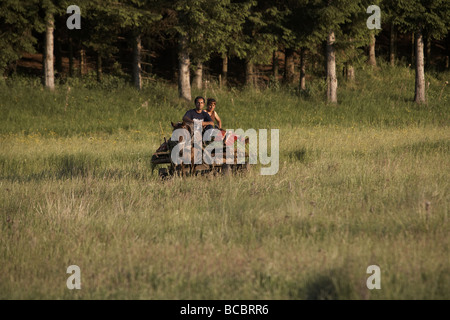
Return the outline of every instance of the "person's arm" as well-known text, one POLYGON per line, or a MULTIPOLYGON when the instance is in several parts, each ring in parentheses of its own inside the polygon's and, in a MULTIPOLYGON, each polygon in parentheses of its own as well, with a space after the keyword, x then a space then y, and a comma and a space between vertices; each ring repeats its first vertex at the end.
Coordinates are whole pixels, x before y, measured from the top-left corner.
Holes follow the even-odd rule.
POLYGON ((215 118, 217 121, 219 129, 220 128, 222 128, 222 124, 221 120, 216 111, 214 111, 215 113, 215 118))
POLYGON ((209 125, 214 126, 214 122, 212 121, 203 121, 202 124, 203 128, 204 127, 209 125))
POLYGON ((193 123, 193 119, 190 111, 191 110, 187 111, 183 117, 182 122, 183 120, 186 124, 190 124, 193 123))
POLYGON ((182 120, 186 123, 188 124, 193 123, 193 120, 190 118, 185 114, 182 120))
POLYGON ((212 119, 206 111, 204 111, 205 116, 204 117, 204 121, 203 119, 202 126, 204 127, 209 125, 214 126, 214 123, 212 119))

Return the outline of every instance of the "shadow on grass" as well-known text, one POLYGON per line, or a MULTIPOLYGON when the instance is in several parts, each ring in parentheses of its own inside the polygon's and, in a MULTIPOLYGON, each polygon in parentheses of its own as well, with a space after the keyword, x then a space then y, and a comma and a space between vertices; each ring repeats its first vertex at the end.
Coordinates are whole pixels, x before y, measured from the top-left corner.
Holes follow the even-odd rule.
POLYGON ((109 166, 107 162, 98 157, 85 153, 52 155, 43 159, 39 159, 35 161, 28 159, 19 159, 0 157, 0 180, 4 180, 20 182, 41 181, 56 179, 63 179, 91 177, 101 179, 119 179, 128 178, 140 180, 146 179, 153 175, 150 166, 146 167, 138 164, 143 161, 139 158, 132 158, 121 155, 118 159, 118 165, 122 168, 105 168, 105 166, 109 166), (136 160, 136 168, 123 168, 125 163, 134 163, 136 160))
POLYGON ((53 180, 61 180, 90 177, 95 179, 108 180, 120 180, 126 178, 134 180, 146 181, 154 178, 150 168, 147 172, 146 171, 131 169, 133 170, 109 169, 90 169, 75 167, 71 168, 59 169, 59 171, 43 170, 37 173, 25 174, 12 173, 8 175, 0 176, 0 181, 5 180, 11 182, 16 182, 20 183, 27 182, 39 182, 53 180))
POLYGON ((450 153, 450 141, 441 139, 437 141, 421 141, 404 145, 399 146, 392 149, 393 152, 398 154, 405 153, 410 153, 414 155, 418 155, 436 153, 441 153, 446 154, 450 153))
POLYGON ((299 162, 305 164, 311 162, 320 157, 321 153, 320 150, 308 150, 305 148, 300 148, 300 149, 288 152, 287 155, 288 159, 295 162, 299 162))
POLYGON ((308 282, 304 290, 305 299, 310 300, 339 300, 338 290, 335 281, 331 275, 319 275, 314 279, 310 282, 308 282))
POLYGON ((314 275, 306 281, 305 285, 300 287, 294 287, 289 290, 289 296, 293 299, 316 300, 346 300, 354 298, 354 289, 352 288, 351 281, 348 274, 342 269, 334 269, 329 271, 314 275))

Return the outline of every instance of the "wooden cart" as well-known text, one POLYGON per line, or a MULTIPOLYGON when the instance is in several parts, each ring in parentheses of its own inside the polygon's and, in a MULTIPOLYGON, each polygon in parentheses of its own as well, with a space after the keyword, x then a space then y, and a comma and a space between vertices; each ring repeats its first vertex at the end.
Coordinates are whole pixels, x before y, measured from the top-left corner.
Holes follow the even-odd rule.
MULTIPOLYGON (((151 161, 152 171, 158 166, 158 173, 160 178, 164 179, 171 176, 188 176, 202 174, 200 175, 210 174, 214 175, 221 174, 230 174, 240 172, 247 172, 250 170, 249 143, 248 139, 242 139, 222 129, 223 137, 209 143, 203 142, 202 149, 202 163, 198 164, 194 164, 193 157, 191 157, 191 163, 185 163, 177 164, 172 161, 171 155, 174 148, 180 142, 176 141, 168 140, 164 137, 164 141, 152 156, 151 161), (223 159, 222 163, 209 164, 203 160, 215 155, 215 149, 221 149, 223 152, 223 159), (226 148, 233 144, 234 155, 232 163, 226 163, 226 148), (240 148, 236 147, 240 144, 242 144, 240 148), (242 161, 243 158, 244 163, 237 163, 242 161)), ((174 130, 178 128, 188 128, 183 122, 172 123, 174 130)), ((194 150, 193 139, 191 139, 191 150, 194 150)))

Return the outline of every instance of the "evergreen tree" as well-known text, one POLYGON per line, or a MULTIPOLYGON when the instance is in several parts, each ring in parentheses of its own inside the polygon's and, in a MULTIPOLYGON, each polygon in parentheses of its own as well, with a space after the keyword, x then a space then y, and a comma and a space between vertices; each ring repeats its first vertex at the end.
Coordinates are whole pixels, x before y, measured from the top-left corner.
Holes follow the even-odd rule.
POLYGON ((231 57, 236 57, 243 58, 245 55, 246 45, 243 39, 243 30, 244 24, 250 13, 250 8, 255 5, 255 1, 225 1, 228 3, 227 8, 221 16, 223 27, 219 29, 219 36, 214 46, 219 54, 222 56, 222 75, 221 73, 222 84, 226 84, 228 71, 228 59, 231 57))
POLYGON ((121 29, 128 37, 133 50, 132 69, 133 83, 139 91, 142 87, 141 61, 142 51, 142 38, 151 28, 153 24, 161 19, 162 17, 158 10, 159 1, 137 0, 121 0, 119 1, 112 1, 110 7, 111 12, 119 21, 119 25, 121 29))
POLYGON ((426 96, 425 77, 424 66, 424 41, 423 37, 424 33, 428 34, 431 38, 438 39, 444 38, 448 33, 450 29, 450 2, 446 0, 414 0, 408 1, 400 0, 392 4, 398 14, 397 22, 401 32, 414 32, 416 65, 415 66, 416 77, 415 82, 415 94, 414 101, 417 103, 425 103, 427 99, 426 96))
POLYGON ((255 74, 255 64, 259 64, 268 63, 273 55, 273 51, 278 49, 279 36, 280 32, 273 32, 281 27, 281 21, 288 12, 277 7, 277 2, 269 1, 260 1, 251 5, 248 10, 248 16, 243 26, 241 35, 237 38, 240 45, 236 53, 239 58, 245 59, 246 69, 246 86, 257 86, 257 77, 255 74))
POLYGON ((370 51, 369 64, 376 67, 374 38, 378 30, 372 30, 367 27, 367 20, 369 16, 366 11, 370 1, 368 1, 360 1, 357 9, 353 10, 349 18, 341 27, 342 34, 336 47, 338 51, 338 57, 341 63, 344 67, 344 75, 348 81, 355 81, 355 64, 360 64, 362 59, 365 58, 363 48, 370 46, 370 51))
POLYGON ((337 86, 338 88, 336 69, 336 46, 339 45, 340 38, 342 38, 342 25, 351 21, 351 15, 361 9, 360 0, 343 0, 335 1, 330 0, 326 1, 312 1, 310 5, 310 11, 312 15, 312 21, 314 21, 313 30, 309 38, 315 42, 319 39, 326 39, 327 73, 327 101, 333 103, 337 103, 337 86))
MULTIPOLYGON (((238 43, 234 37, 239 31, 241 26, 244 21, 246 12, 245 8, 249 7, 248 3, 234 3, 228 0, 182 0, 176 2, 173 8, 177 13, 177 24, 174 28, 177 34, 179 41, 179 96, 187 100, 191 100, 190 77, 191 58, 195 63, 199 72, 203 63, 209 60, 210 56, 213 52, 217 52, 227 56, 227 51, 239 48, 238 43)), ((202 73, 197 73, 197 80, 200 81, 202 73)))
POLYGON ((316 30, 315 25, 317 24, 314 20, 316 16, 319 3, 314 1, 306 0, 290 0, 285 3, 290 11, 283 23, 283 33, 281 42, 284 47, 289 47, 300 51, 300 78, 299 83, 301 91, 306 89, 306 65, 307 55, 311 56, 318 53, 318 49, 321 45, 323 38, 315 34, 316 30))
POLYGON ((44 20, 45 28, 45 40, 44 59, 43 63, 44 69, 44 83, 47 88, 53 91, 55 87, 55 83, 54 76, 55 76, 54 69, 54 23, 55 19, 54 17, 57 10, 57 3, 50 0, 43 0, 41 4, 45 12, 44 20))
MULTIPOLYGON (((375 67, 377 66, 376 55, 376 49, 375 51, 376 43, 376 35, 381 31, 381 27, 380 25, 380 29, 377 28, 373 29, 369 29, 369 55, 367 63, 371 66, 375 67)), ((380 6, 381 0, 363 0, 362 3, 363 8, 368 9, 369 9, 369 12, 366 11, 366 18, 367 20, 369 14, 372 14, 369 18, 375 15, 375 17, 377 12, 376 12, 375 8, 372 8, 373 6, 380 8, 380 6), (370 11, 371 8, 374 11, 370 11)), ((381 9, 378 13, 379 13, 381 17, 381 9)), ((368 29, 366 25, 366 30, 368 29)), ((381 20, 380 23, 381 24, 381 20)))
MULTIPOLYGON (((96 67, 97 81, 101 83, 103 70, 103 61, 110 58, 119 51, 117 40, 120 34, 121 30, 120 10, 116 9, 112 1, 97 0, 93 1, 86 1, 79 4, 82 13, 83 21, 83 25, 81 30, 67 30, 70 35, 69 41, 72 41, 72 35, 79 34, 81 47, 89 49, 93 51, 95 55, 95 63, 96 67)), ((141 83, 139 82, 134 84, 140 89, 141 83)))
POLYGON ((7 0, 2 0, 0 4, 0 79, 7 75, 8 71, 14 69, 14 65, 17 60, 21 58, 24 52, 32 53, 35 52, 34 45, 38 41, 32 34, 33 28, 43 28, 42 22, 38 19, 39 11, 39 4, 38 0, 27 1, 7 0))
POLYGON ((396 46, 398 26, 399 14, 396 10, 399 10, 396 4, 397 0, 383 0, 381 3, 382 12, 383 16, 383 21, 388 25, 390 29, 389 50, 389 61, 391 66, 395 65, 397 50, 396 46))

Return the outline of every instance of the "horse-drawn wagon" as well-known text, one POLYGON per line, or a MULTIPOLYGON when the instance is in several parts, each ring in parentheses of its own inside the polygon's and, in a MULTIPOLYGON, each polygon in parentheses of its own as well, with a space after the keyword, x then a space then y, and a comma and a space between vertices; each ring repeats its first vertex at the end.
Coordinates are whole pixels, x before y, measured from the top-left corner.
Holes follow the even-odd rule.
POLYGON ((250 170, 250 159, 249 140, 241 138, 230 131, 220 129, 217 135, 209 141, 196 141, 194 137, 194 128, 183 122, 172 123, 173 131, 180 129, 184 129, 186 134, 178 137, 178 139, 172 139, 173 134, 168 140, 164 136, 164 141, 152 156, 151 161, 152 172, 157 166, 159 175, 162 179, 172 176, 180 176, 212 174, 214 175, 241 172, 246 172, 250 170))

